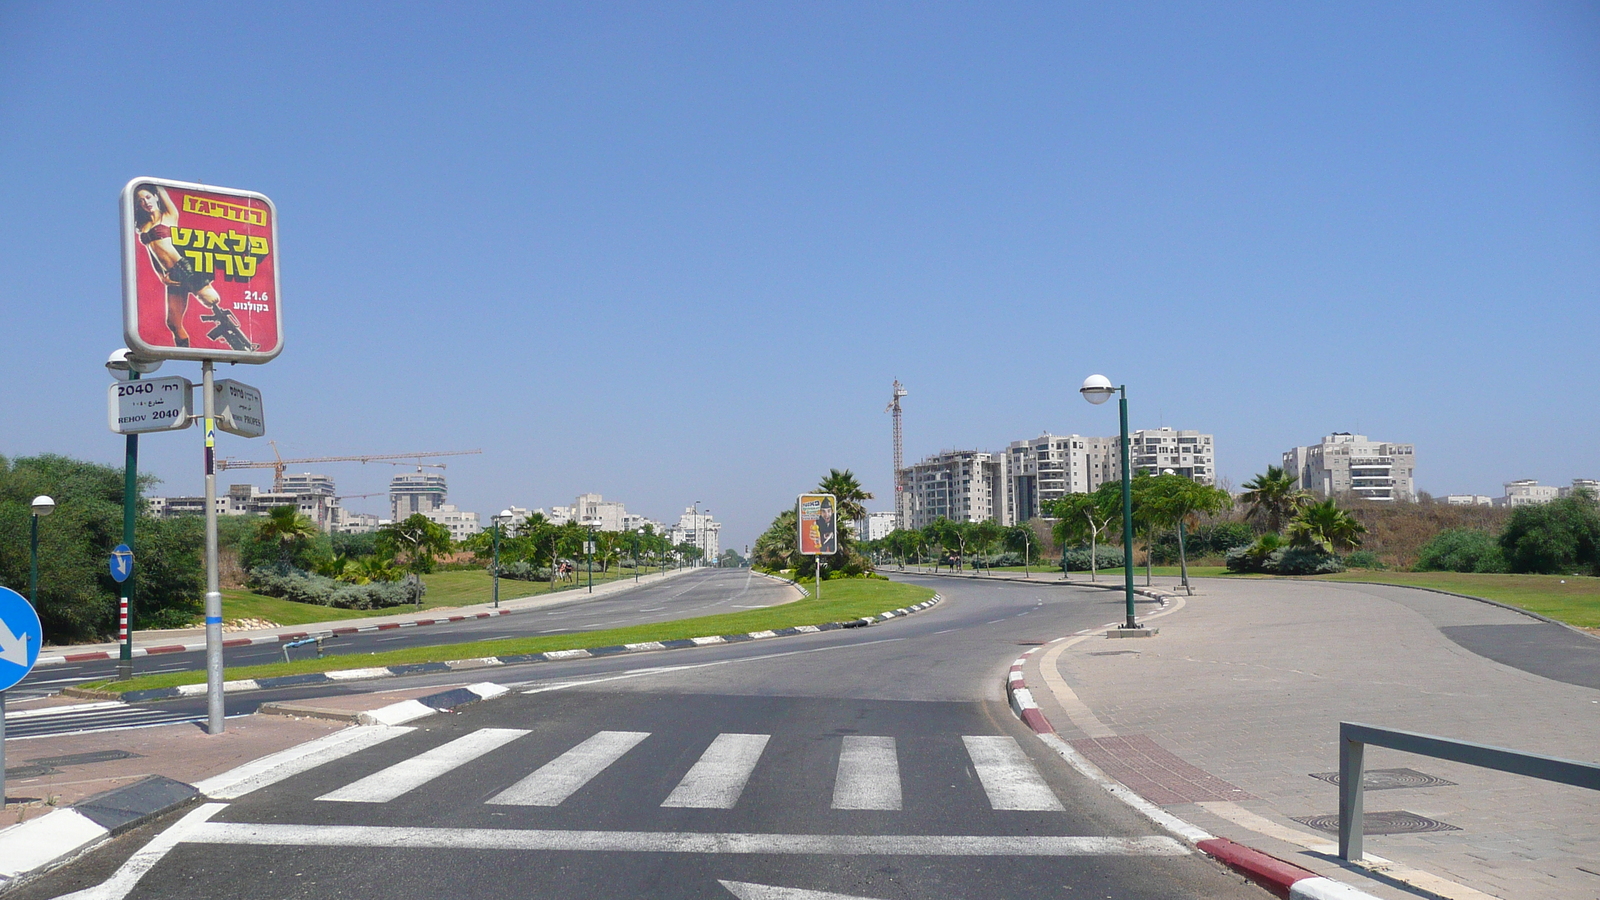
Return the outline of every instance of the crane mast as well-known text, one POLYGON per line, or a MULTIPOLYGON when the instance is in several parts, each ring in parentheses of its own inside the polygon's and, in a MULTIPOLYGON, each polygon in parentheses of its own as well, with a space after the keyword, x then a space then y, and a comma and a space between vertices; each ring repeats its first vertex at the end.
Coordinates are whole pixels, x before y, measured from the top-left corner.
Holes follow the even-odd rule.
POLYGON ((885 412, 892 413, 893 427, 893 481, 895 488, 895 529, 905 528, 903 506, 904 500, 901 479, 903 464, 902 415, 901 398, 908 394, 897 379, 893 383, 892 400, 885 412))

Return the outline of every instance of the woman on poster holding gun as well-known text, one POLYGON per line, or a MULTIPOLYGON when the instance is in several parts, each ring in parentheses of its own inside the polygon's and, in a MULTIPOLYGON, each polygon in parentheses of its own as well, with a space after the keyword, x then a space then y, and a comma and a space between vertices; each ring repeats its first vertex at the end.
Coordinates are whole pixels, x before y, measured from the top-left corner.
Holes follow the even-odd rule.
POLYGON ((216 323, 207 336, 211 340, 221 339, 233 349, 253 351, 260 348, 244 334, 233 311, 222 307, 222 299, 213 286, 214 274, 196 272, 188 260, 176 250, 171 238, 171 228, 178 223, 178 213, 166 190, 160 186, 144 184, 136 189, 134 197, 134 222, 138 238, 145 247, 153 270, 167 286, 167 309, 166 324, 173 336, 175 346, 188 348, 192 344, 183 322, 190 294, 196 296, 210 311, 200 319, 216 323))

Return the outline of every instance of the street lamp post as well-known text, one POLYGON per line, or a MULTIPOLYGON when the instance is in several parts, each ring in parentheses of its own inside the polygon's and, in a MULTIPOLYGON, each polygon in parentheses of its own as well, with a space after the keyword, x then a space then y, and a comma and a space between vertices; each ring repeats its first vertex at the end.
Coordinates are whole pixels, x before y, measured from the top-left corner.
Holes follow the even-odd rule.
POLYGON ((586 523, 589 533, 585 548, 586 552, 587 572, 587 592, 592 594, 593 588, 593 556, 595 548, 595 524, 592 520, 586 523))
POLYGON ((37 611, 38 559, 38 522, 40 518, 51 514, 55 508, 55 501, 49 496, 41 495, 33 498, 31 506, 32 513, 30 531, 30 565, 29 602, 37 611))
POLYGON ((500 577, 498 559, 501 523, 511 518, 511 511, 503 510, 498 514, 492 517, 493 533, 493 561, 492 565, 493 595, 493 608, 499 608, 499 581, 500 577))
POLYGON ((1126 621, 1121 627, 1131 631, 1141 628, 1136 622, 1134 605, 1133 524, 1131 506, 1131 488, 1132 476, 1130 462, 1128 411, 1125 385, 1114 387, 1106 376, 1095 374, 1086 379, 1079 391, 1090 404, 1101 405, 1114 394, 1118 394, 1121 432, 1121 464, 1126 621))

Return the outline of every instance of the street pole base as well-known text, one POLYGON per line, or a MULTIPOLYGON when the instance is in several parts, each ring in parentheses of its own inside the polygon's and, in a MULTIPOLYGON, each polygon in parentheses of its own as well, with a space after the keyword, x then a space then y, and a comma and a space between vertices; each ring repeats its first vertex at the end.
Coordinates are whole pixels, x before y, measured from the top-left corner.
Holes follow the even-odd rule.
POLYGON ((1125 625, 1121 625, 1106 632, 1107 639, 1128 638, 1145 638, 1152 637, 1159 633, 1159 629, 1145 626, 1137 626, 1130 628, 1125 625))
POLYGON ((116 680, 123 681, 131 680, 133 676, 133 667, 131 659, 119 659, 118 663, 116 680))

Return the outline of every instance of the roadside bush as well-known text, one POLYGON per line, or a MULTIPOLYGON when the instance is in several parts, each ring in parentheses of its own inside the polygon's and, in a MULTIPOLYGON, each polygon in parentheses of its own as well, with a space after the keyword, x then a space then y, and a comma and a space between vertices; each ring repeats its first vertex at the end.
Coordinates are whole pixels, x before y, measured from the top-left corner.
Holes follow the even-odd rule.
POLYGON ((259 567, 250 571, 247 584, 256 593, 301 603, 349 609, 378 609, 419 603, 427 587, 419 581, 377 582, 361 585, 347 584, 322 576, 294 569, 275 567, 259 567))
POLYGON ((500 574, 502 578, 526 581, 549 581, 551 577, 551 569, 547 566, 536 566, 525 559, 507 564, 503 563, 500 567, 500 574))
MULTIPOLYGON (((1062 567, 1064 571, 1091 571, 1091 555, 1088 547, 1077 547, 1066 550, 1063 556, 1062 567)), ((1095 549, 1094 560, 1096 568, 1120 568, 1124 562, 1122 548, 1100 546, 1095 549)))
MULTIPOLYGON (((972 555, 970 559, 972 565, 987 568, 1023 566, 1024 562, 1022 553, 1005 552, 986 556, 972 555)), ((1032 561, 1037 564, 1038 558, 1034 557, 1032 561)))
POLYGON ((1600 575, 1600 506, 1588 491, 1539 505, 1518 507, 1498 539, 1509 571, 1520 573, 1564 574, 1581 573, 1600 575))
POLYGON ((1225 561, 1228 571, 1239 573, 1261 573, 1279 575, 1303 575, 1330 574, 1343 571, 1344 566, 1337 557, 1326 553, 1317 548, 1300 548, 1283 546, 1280 537, 1268 533, 1249 546, 1236 548, 1228 553, 1225 561))
POLYGON ((1506 561, 1500 546, 1494 537, 1487 532, 1475 529, 1450 529, 1435 536, 1420 548, 1416 570, 1421 571, 1436 571, 1494 573, 1507 571, 1506 561))
POLYGON ((1347 555, 1344 559, 1345 567, 1373 570, 1380 570, 1385 568, 1384 564, 1375 552, 1368 550, 1358 550, 1347 555))
MULTIPOLYGON (((1185 533, 1184 547, 1189 562, 1210 557, 1223 557, 1234 548, 1250 544, 1257 537, 1248 524, 1238 522, 1220 522, 1202 526, 1185 533)), ((1179 560, 1179 544, 1176 530, 1170 530, 1160 533, 1151 544, 1150 551, 1152 561, 1159 565, 1176 564, 1179 560)))

